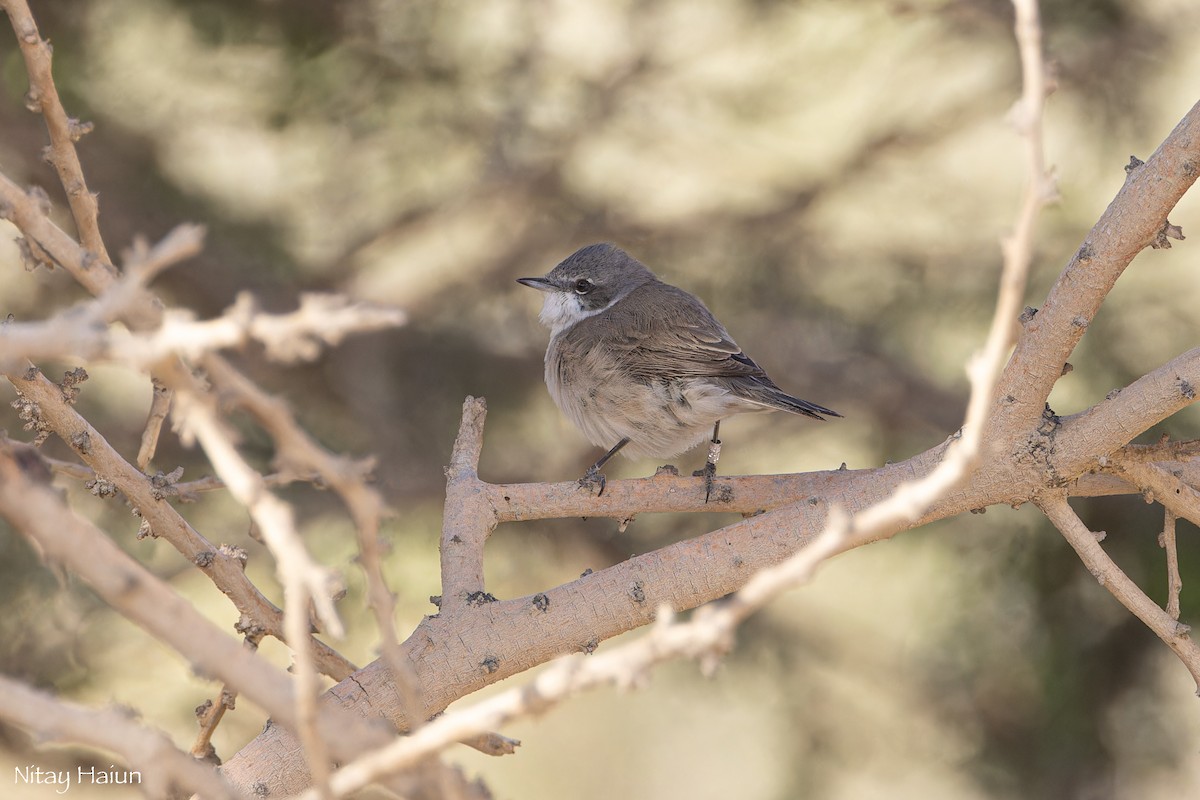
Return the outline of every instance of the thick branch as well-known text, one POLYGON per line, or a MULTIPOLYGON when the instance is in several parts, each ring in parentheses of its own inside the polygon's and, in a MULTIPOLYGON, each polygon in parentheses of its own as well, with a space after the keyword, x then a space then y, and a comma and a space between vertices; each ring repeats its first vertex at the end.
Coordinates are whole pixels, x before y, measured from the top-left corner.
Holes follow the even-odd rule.
POLYGON ((468 396, 464 402, 458 435, 455 440, 449 466, 446 470, 447 485, 440 545, 442 592, 442 613, 456 616, 470 597, 482 602, 484 587, 483 557, 486 540, 497 524, 497 516, 485 495, 486 485, 479 481, 477 474, 478 461, 482 450, 483 426, 487 410, 485 400, 468 396))
POLYGON ((1166 224, 1168 214, 1200 174, 1200 102, 1191 109, 1145 164, 1131 168, 1125 183, 1059 277, 1039 311, 1026 324, 997 391, 1001 409, 991 428, 999 430, 1030 430, 1036 428, 1050 390, 1061 375, 1065 363, 1110 290, 1133 258, 1155 239, 1166 224))
POLYGON ((1184 353, 1118 391, 1110 393, 1105 399, 1085 411, 1062 419, 1062 424, 1056 435, 1056 448, 1062 448, 1062 455, 1057 460, 1055 468, 1067 474, 1100 466, 1098 458, 1116 459, 1117 452, 1137 436, 1200 399, 1200 347, 1184 353))

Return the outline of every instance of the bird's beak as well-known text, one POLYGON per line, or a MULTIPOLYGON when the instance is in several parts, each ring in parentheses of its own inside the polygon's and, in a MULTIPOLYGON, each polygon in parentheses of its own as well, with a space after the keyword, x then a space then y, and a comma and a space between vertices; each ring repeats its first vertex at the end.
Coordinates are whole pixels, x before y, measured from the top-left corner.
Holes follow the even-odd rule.
POLYGON ((535 289, 542 291, 554 291, 558 287, 546 277, 526 277, 524 278, 518 278, 517 282, 535 289))

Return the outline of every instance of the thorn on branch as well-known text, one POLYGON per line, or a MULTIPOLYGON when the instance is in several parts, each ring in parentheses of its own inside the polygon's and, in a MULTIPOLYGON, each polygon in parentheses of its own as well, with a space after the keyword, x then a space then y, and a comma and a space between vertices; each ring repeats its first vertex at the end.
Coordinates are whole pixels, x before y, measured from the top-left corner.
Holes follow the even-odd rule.
POLYGON ((1035 317, 1038 312, 1038 309, 1027 305, 1019 316, 1018 320, 1022 326, 1027 325, 1035 317))
POLYGON ((1038 432, 1042 434, 1051 434, 1061 423, 1061 419, 1052 409, 1048 404, 1046 404, 1042 415, 1042 423, 1039 425, 1038 432))
POLYGON ((43 267, 49 270, 53 270, 55 263, 51 257, 35 242, 27 237, 21 237, 16 240, 18 251, 24 269, 28 272, 33 272, 39 267, 43 267))
POLYGON ((1131 174, 1144 165, 1145 162, 1131 154, 1129 163, 1123 168, 1127 174, 1131 174))
POLYGON ((533 606, 541 613, 547 613, 549 609, 551 602, 547 595, 543 593, 537 593, 532 599, 533 606))
POLYGON ((256 641, 266 635, 266 630, 257 622, 246 614, 242 614, 234 625, 235 632, 248 638, 247 640, 256 641))
POLYGON ((86 455, 90 454, 92 448, 90 438, 90 433, 86 430, 81 430, 71 435, 69 441, 70 446, 81 454, 86 455))
POLYGON ((640 604, 645 602, 646 598, 644 582, 639 580, 634 582, 628 593, 631 599, 636 603, 640 604))
POLYGON ((248 554, 244 549, 235 545, 223 544, 218 548, 221 555, 235 562, 244 570, 248 559, 248 554))
POLYGON ((1184 398, 1190 401, 1195 399, 1196 395, 1196 391, 1192 384, 1183 378, 1179 378, 1178 383, 1180 391, 1184 398))
POLYGON ((1061 372, 1061 376, 1064 376, 1074 371, 1073 365, 1069 362, 1065 362, 1061 372))
POLYGON ((579 645, 579 651, 587 655, 592 655, 598 647, 599 641, 595 638, 593 638, 579 645))
POLYGON ((44 216, 48 216, 53 208, 49 197, 46 191, 42 187, 35 185, 31 185, 26 191, 27 196, 44 216))
POLYGON ((1151 249, 1169 249, 1173 246, 1170 241, 1172 239, 1183 241, 1185 237, 1180 226, 1174 225, 1167 220, 1164 224, 1163 228, 1158 232, 1150 244, 1151 249))
POLYGON ((78 385, 89 379, 89 375, 83 367, 78 367, 73 370, 64 373, 63 380, 58 384, 60 388, 64 401, 70 404, 74 404, 78 398, 80 392, 78 385))
POLYGON ((78 142, 81 138, 94 130, 94 123, 90 122, 82 122, 75 118, 68 118, 68 134, 72 142, 78 142))
POLYGON ((500 663, 499 659, 493 655, 489 655, 484 658, 480 664, 483 669, 489 674, 495 673, 499 669, 500 663))
POLYGON ((150 481, 152 488, 152 493, 155 499, 161 500, 168 495, 175 495, 179 492, 175 487, 179 480, 183 476, 184 468, 179 466, 169 473, 164 473, 160 470, 155 475, 150 477, 150 481))
POLYGON ((489 603, 497 602, 497 598, 489 593, 482 591, 476 591, 469 593, 466 597, 466 602, 469 607, 480 607, 489 603))
POLYGON ((23 430, 36 432, 31 444, 37 448, 48 439, 52 432, 50 425, 42 416, 38 405, 18 392, 16 400, 11 401, 10 406, 18 412, 18 416, 24 423, 23 430))

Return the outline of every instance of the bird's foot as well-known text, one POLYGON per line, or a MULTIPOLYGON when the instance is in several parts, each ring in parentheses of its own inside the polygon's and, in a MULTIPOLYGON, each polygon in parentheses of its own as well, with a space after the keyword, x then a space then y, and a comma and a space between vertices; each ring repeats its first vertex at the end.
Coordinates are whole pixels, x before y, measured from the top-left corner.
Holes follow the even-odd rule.
POLYGON ((603 495, 606 485, 606 478, 600 470, 593 466, 588 469, 583 476, 578 481, 578 485, 598 497, 603 495))
POLYGON ((721 451, 721 441, 718 437, 720 423, 719 421, 714 426, 713 435, 709 445, 707 461, 704 468, 693 473, 695 477, 703 476, 705 480, 705 503, 708 503, 712 495, 715 474, 721 451))
POLYGON ((705 481, 705 503, 708 503, 713 491, 716 472, 716 464, 710 461, 706 463, 704 468, 693 472, 693 477, 704 477, 705 481))

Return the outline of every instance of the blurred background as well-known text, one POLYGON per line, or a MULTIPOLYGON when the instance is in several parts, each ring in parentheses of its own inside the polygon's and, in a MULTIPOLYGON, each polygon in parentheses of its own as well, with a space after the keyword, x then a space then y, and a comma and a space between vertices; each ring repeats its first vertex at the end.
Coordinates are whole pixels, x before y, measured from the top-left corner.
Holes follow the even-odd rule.
MULTIPOLYGON (((962 365, 986 335, 1000 263, 998 240, 1011 223, 1024 177, 1020 143, 1004 118, 1020 87, 1009 3, 998 0, 866 1, 679 0, 269 1, 79 0, 33 3, 69 114, 97 124, 79 150, 114 255, 139 235, 155 240, 183 220, 209 226, 207 250, 155 284, 164 299, 213 317, 248 290, 268 309, 290 310, 301 291, 335 291, 407 310, 407 328, 354 339, 312 364, 284 369, 250 349, 235 357, 332 449, 379 457, 378 482, 398 514, 388 525, 390 582, 402 599, 397 625, 403 636, 433 607, 443 475, 464 395, 486 395, 490 407, 481 476, 496 483, 574 479, 599 454, 558 415, 542 384, 541 298, 513 279, 543 274, 583 243, 616 241, 669 281, 695 291, 785 389, 846 415, 824 425, 773 414, 733 420, 722 428, 724 474, 871 467, 933 447, 960 425, 967 389, 962 365)), ((491 760, 459 748, 448 757, 486 780, 498 797, 815 798, 1175 798, 1200 794, 1200 712, 1188 674, 1157 639, 1113 600, 1034 510, 998 508, 928 527, 844 556, 742 629, 737 647, 712 680, 684 662, 661 669, 644 692, 599 691, 507 731, 524 742, 517 756, 491 760)), ((1059 85, 1046 114, 1047 147, 1064 199, 1043 215, 1028 302, 1035 306, 1122 182, 1131 153, 1145 159, 1198 97, 1200 7, 1185 0, 1060 0, 1043 3, 1047 47, 1059 85)), ((193 708, 218 690, 71 580, 61 580, 0 522, 0 670, 85 703, 129 703, 186 748, 194 734, 193 708)), ((1057 414, 1075 413, 1196 343, 1197 263, 1190 241, 1139 256, 1094 322, 1050 400, 1057 414)), ((623 534, 607 519, 502 526, 488 546, 488 589, 501 598, 525 595, 731 521, 727 516, 642 516, 623 534)), ((0 171, 50 192, 57 221, 71 230, 60 186, 40 157, 45 128, 22 104, 28 80, 11 34, 0 32, 0 171)), ((1161 508, 1127 497, 1074 503, 1120 564, 1160 603, 1166 598, 1161 508)), ((329 494, 291 487, 311 548, 348 578, 346 655, 362 665, 376 646, 349 524, 329 494)), ((134 540, 139 523, 119 500, 102 501, 63 481, 73 503, 228 630, 237 617, 224 598, 164 542, 134 540)), ((122 369, 95 363, 78 408, 132 460, 151 396, 147 380, 122 369)), ((65 272, 24 271, 8 226, 0 234, 0 315, 38 319, 83 297, 65 272)), ((281 603, 268 554, 248 536, 247 515, 218 491, 183 509, 208 539, 246 546, 255 582, 281 603)), ((0 775, 24 764, 110 766, 109 754, 35 748, 26 734, 0 725, 0 775)), ((1192 526, 1179 523, 1185 620, 1200 613, 1200 552, 1192 526)), ((221 726, 215 746, 226 759, 261 729, 262 712, 245 702, 221 726)), ((166 435, 154 466, 206 475, 204 460, 166 435)), ((271 441, 242 418, 244 452, 269 469, 271 441)), ((1196 437, 1200 420, 1193 408, 1146 436, 1196 437)), ((1200 230, 1195 193, 1170 216, 1189 236, 1200 230)), ((650 475, 657 464, 619 460, 609 477, 650 475)), ((49 797, 47 787, 12 786, 0 777, 3 797, 49 797)), ((0 428, 23 435, 4 385, 0 428)), ((71 797, 132 797, 130 790, 83 786, 71 797)), ((699 449, 676 461, 687 472, 702 465, 699 449)), ((283 648, 268 641, 263 652, 286 665, 283 648)), ((74 364, 42 365, 53 378, 74 364)))

